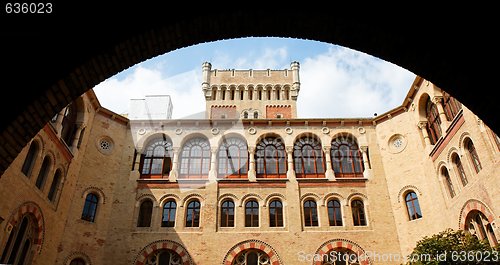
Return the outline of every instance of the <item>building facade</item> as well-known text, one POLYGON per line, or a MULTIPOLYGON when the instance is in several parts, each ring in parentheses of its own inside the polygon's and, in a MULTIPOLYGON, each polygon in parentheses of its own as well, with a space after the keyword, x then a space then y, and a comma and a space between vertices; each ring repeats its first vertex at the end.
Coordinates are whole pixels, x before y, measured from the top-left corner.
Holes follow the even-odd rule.
POLYGON ((400 264, 423 236, 435 234, 447 228, 464 229, 496 246, 500 231, 496 224, 500 216, 500 187, 499 183, 500 139, 473 113, 445 92, 420 76, 415 79, 402 105, 376 117, 366 118, 301 118, 297 116, 296 102, 300 97, 299 63, 293 62, 288 70, 216 70, 208 63, 202 64, 203 80, 201 88, 206 100, 206 119, 169 119, 172 103, 158 109, 160 114, 148 115, 141 106, 124 117, 101 107, 94 93, 89 91, 58 114, 28 144, 0 179, 0 263, 23 264, 62 264, 66 265, 115 264, 147 265, 168 264, 221 264, 225 265, 286 264, 400 264))

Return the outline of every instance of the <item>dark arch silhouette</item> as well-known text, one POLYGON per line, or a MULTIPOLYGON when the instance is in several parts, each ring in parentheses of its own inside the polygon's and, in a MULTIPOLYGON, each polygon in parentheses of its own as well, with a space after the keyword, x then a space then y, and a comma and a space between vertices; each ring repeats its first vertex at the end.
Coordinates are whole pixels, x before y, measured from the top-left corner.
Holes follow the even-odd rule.
POLYGON ((350 7, 340 6, 334 9, 308 3, 309 7, 289 5, 293 7, 247 4, 243 9, 232 5, 221 8, 218 3, 208 2, 202 3, 180 2, 174 7, 167 3, 130 4, 122 3, 107 6, 103 3, 65 1, 54 5, 54 13, 43 15, 2 15, 1 32, 1 52, 3 98, 15 103, 13 107, 8 104, 0 104, 1 119, 0 128, 0 175, 25 145, 55 113, 86 91, 107 78, 135 64, 158 55, 180 48, 209 41, 252 36, 288 37, 315 40, 339 45, 367 53, 398 65, 431 81, 457 98, 486 122, 495 132, 499 132, 498 106, 494 97, 484 95, 484 91, 495 85, 493 68, 484 65, 488 58, 496 58, 497 49, 494 41, 490 40, 494 31, 493 16, 484 15, 471 17, 455 10, 445 16, 431 8, 418 8, 380 13, 372 10, 369 16, 350 7))

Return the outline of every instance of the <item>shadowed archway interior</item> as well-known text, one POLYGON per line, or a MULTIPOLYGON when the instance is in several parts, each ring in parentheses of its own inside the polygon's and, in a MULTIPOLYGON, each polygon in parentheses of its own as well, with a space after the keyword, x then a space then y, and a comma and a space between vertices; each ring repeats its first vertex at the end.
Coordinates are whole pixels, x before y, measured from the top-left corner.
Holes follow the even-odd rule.
POLYGON ((436 12, 415 9, 383 14, 377 12, 367 15, 340 9, 328 10, 320 6, 316 8, 280 7, 277 13, 272 6, 264 7, 250 4, 244 9, 222 9, 213 3, 196 4, 198 8, 187 7, 193 3, 180 3, 175 8, 167 3, 99 6, 84 2, 77 2, 55 4, 53 13, 35 16, 20 15, 4 16, 5 23, 1 23, 2 44, 1 59, 6 96, 3 101, 14 102, 14 106, 0 103, 1 118, 0 129, 0 172, 1 175, 24 146, 56 113, 83 93, 109 77, 133 65, 158 55, 195 44, 225 39, 254 36, 289 37, 321 41, 347 47, 370 54, 403 67, 416 74, 421 76, 447 91, 468 107, 496 132, 500 132, 500 124, 497 117, 498 107, 496 98, 485 95, 494 83, 492 69, 484 66, 485 58, 490 58, 498 52, 486 31, 493 26, 487 15, 469 20, 462 16, 444 18, 436 12))

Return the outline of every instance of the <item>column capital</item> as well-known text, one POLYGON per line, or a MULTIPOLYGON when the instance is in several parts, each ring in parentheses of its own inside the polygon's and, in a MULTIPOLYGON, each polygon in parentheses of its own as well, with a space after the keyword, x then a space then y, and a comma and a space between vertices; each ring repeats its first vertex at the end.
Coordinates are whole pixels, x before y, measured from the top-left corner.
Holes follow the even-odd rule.
POLYGON ((330 145, 328 146, 322 146, 323 151, 326 153, 326 152, 330 152, 331 150, 331 146, 330 145))
POLYGON ((426 121, 419 121, 417 125, 421 130, 426 128, 428 122, 426 121))
POLYGON ((287 153, 292 153, 293 151, 293 146, 285 146, 285 149, 287 153))
POLYGON ((441 104, 443 97, 444 96, 435 96, 432 98, 432 102, 435 104, 441 104))
POLYGON ((360 149, 361 151, 366 153, 368 150, 368 146, 360 146, 360 149))
POLYGON ((250 154, 254 154, 256 149, 256 147, 254 146, 248 146, 248 151, 250 154))

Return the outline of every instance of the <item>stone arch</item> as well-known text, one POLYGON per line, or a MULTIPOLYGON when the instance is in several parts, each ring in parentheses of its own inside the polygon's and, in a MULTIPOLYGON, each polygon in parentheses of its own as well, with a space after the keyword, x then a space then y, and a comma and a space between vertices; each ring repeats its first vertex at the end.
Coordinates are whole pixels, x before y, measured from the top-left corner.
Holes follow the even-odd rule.
POLYGON ((298 140, 304 137, 309 137, 313 138, 318 141, 321 145, 323 144, 320 135, 319 137, 316 133, 310 132, 303 132, 299 134, 298 134, 294 137, 292 145, 293 144, 295 144, 297 140, 298 140))
POLYGON ((464 143, 466 139, 467 138, 471 139, 470 133, 466 131, 467 132, 463 132, 460 136, 459 141, 459 147, 461 151, 465 150, 464 143))
POLYGON ((158 206, 158 202, 153 194, 141 194, 136 200, 136 207, 139 207, 141 203, 148 199, 152 201, 154 206, 158 206))
POLYGON ((493 222, 495 220, 495 216, 492 211, 491 208, 481 201, 476 199, 469 199, 469 200, 465 202, 463 207, 461 209, 459 219, 459 228, 463 230, 465 229, 465 224, 467 216, 471 211, 476 210, 481 212, 487 217, 489 222, 493 222))
POLYGON ((261 196, 255 193, 247 193, 241 198, 239 206, 242 207, 245 203, 247 201, 252 198, 257 199, 260 205, 263 200, 261 196))
POLYGON ((447 163, 450 165, 454 164, 453 163, 452 159, 452 155, 455 153, 457 154, 459 158, 461 158, 461 154, 459 149, 455 147, 451 147, 448 152, 447 155, 447 163))
POLYGON ((66 265, 70 265, 71 261, 77 258, 79 258, 85 261, 85 265, 93 265, 89 256, 83 252, 78 251, 74 251, 76 252, 73 252, 65 258, 63 264, 66 265))
POLYGON ((368 198, 365 194, 358 192, 356 192, 351 194, 347 197, 346 201, 350 206, 351 201, 356 199, 360 199, 362 200, 364 205, 368 205, 368 198))
POLYGON ((285 139, 286 137, 280 133, 276 132, 265 132, 267 133, 263 133, 258 136, 253 144, 256 146, 258 146, 259 142, 267 137, 274 137, 279 138, 284 147, 285 145, 286 147, 285 143, 285 139))
POLYGON ((262 241, 253 239, 251 240, 247 240, 239 243, 232 247, 226 254, 222 263, 222 265, 231 265, 234 261, 234 260, 239 254, 245 250, 250 249, 256 249, 260 250, 264 252, 269 256, 271 264, 276 265, 283 265, 281 259, 274 248, 268 244, 262 241))
POLYGON ((95 187, 96 186, 91 186, 83 190, 81 197, 84 198, 90 193, 97 193, 98 196, 99 194, 99 203, 104 204, 105 204, 106 200, 106 199, 105 195, 101 188, 95 187))
POLYGON ((300 199, 301 203, 301 205, 304 201, 305 200, 309 198, 313 198, 318 205, 320 201, 320 196, 319 196, 315 193, 313 193, 309 192, 311 193, 306 193, 301 196, 300 199))
POLYGON ((219 149, 224 139, 233 138, 237 138, 243 140, 247 145, 247 149, 248 147, 248 142, 246 138, 242 133, 238 132, 230 131, 231 132, 226 132, 222 134, 219 138, 217 142, 217 149, 219 149))
POLYGON ((423 194, 421 192, 416 186, 412 185, 407 185, 400 189, 400 191, 398 193, 398 203, 400 203, 402 198, 404 194, 411 190, 419 194, 417 195, 420 196, 423 194))
POLYGON ((158 202, 159 202, 159 205, 162 205, 167 201, 171 199, 175 199, 173 200, 177 202, 176 203, 181 201, 180 197, 179 196, 175 194, 172 194, 168 193, 170 194, 166 194, 162 196, 158 202))
POLYGON ((32 201, 28 201, 23 203, 12 212, 8 220, 7 227, 7 233, 11 234, 10 233, 15 226, 20 223, 24 216, 28 214, 32 216, 35 222, 36 232, 35 231, 36 237, 34 240, 34 245, 36 245, 36 251, 39 255, 41 252, 44 240, 45 230, 45 223, 43 213, 39 205, 32 201))
POLYGON ((322 198, 321 204, 322 206, 326 206, 328 201, 335 198, 338 199, 341 204, 344 205, 346 204, 345 197, 338 193, 332 192, 327 194, 322 198))
POLYGON ((194 199, 198 199, 200 203, 201 206, 203 206, 204 202, 204 198, 201 194, 197 193, 193 193, 186 196, 182 199, 182 202, 180 206, 186 206, 188 202, 189 202, 194 199))
POLYGON ((240 204, 238 202, 238 197, 235 195, 231 193, 227 193, 220 195, 218 199, 218 206, 220 207, 222 202, 228 199, 234 200, 233 201, 235 205, 236 205, 240 204))
POLYGON ((280 199, 284 206, 286 200, 285 196, 283 194, 279 193, 270 193, 264 200, 263 207, 267 207, 268 203, 272 200, 278 198, 280 199))
POLYGON ((134 261, 133 265, 144 265, 145 262, 148 256, 160 250, 169 250, 174 252, 180 256, 182 260, 182 265, 192 265, 194 264, 191 257, 189 253, 183 245, 174 241, 168 240, 159 240, 151 243, 142 249, 137 256, 134 261))
POLYGON ((165 133, 161 133, 153 131, 154 132, 147 132, 144 136, 140 137, 138 137, 138 140, 136 144, 137 150, 138 153, 142 153, 145 152, 145 148, 147 148, 149 144, 150 145, 152 141, 159 138, 163 138, 172 143, 172 147, 174 144, 173 139, 169 135, 165 133))
POLYGON ((426 105, 427 101, 432 99, 431 95, 430 95, 426 92, 425 92, 420 95, 420 97, 416 100, 418 103, 417 107, 418 113, 418 121, 427 121, 426 105))
MULTIPOLYGON (((317 256, 322 256, 328 254, 328 252, 337 248, 344 248, 352 251, 358 255, 360 263, 360 265, 368 265, 372 263, 367 254, 365 250, 356 243, 350 240, 339 238, 333 239, 326 242, 321 245, 316 251, 317 256)), ((313 261, 312 265, 322 265, 322 260, 318 261, 313 261)))

